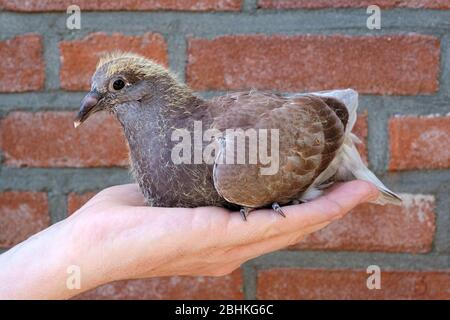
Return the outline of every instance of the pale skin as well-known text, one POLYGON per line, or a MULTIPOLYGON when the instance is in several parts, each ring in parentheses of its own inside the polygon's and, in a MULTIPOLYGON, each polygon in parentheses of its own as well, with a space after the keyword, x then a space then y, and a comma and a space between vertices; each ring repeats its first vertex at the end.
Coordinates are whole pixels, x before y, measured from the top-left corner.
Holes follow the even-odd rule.
POLYGON ((333 221, 341 218, 350 210, 359 204, 376 199, 379 193, 373 185, 362 181, 351 181, 334 187, 322 197, 307 203, 283 207, 286 219, 268 209, 253 211, 245 223, 239 213, 216 207, 188 208, 152 208, 144 206, 144 198, 135 184, 116 186, 103 190, 70 217, 33 236, 0 256, 0 299, 66 299, 106 283, 118 280, 180 275, 197 276, 222 276, 230 273, 245 262, 258 256, 281 249, 298 242, 307 235, 323 228, 333 221), (77 265, 81 273, 81 289, 68 289, 66 283, 69 276, 67 267, 77 265))

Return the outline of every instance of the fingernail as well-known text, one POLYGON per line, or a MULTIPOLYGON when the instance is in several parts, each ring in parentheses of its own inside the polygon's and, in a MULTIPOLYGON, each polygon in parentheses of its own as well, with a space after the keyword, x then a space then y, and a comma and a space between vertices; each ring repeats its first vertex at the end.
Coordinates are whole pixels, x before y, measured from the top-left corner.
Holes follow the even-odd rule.
POLYGON ((369 195, 364 198, 366 199, 362 199, 366 202, 369 202, 377 200, 379 196, 379 192, 378 189, 372 188, 372 189, 369 195))
POLYGON ((370 183, 367 183, 367 188, 363 194, 362 194, 360 199, 362 203, 363 202, 368 202, 373 201, 377 199, 379 195, 379 191, 377 187, 370 183))

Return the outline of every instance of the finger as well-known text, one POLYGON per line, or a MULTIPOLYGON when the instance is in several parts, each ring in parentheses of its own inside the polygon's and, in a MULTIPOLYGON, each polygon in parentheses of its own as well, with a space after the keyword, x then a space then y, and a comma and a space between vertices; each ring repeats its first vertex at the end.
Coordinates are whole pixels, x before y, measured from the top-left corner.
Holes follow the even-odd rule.
POLYGON ((113 203, 118 205, 141 206, 145 206, 145 199, 137 184, 125 184, 123 185, 119 185, 110 187, 101 191, 101 192, 96 195, 97 198, 106 199, 110 200, 113 203))
POLYGON ((330 222, 324 222, 305 229, 301 232, 297 232, 276 236, 269 239, 240 246, 234 248, 228 252, 229 256, 230 254, 229 261, 242 261, 241 263, 271 252, 286 248, 299 242, 306 236, 311 233, 313 233, 322 229, 329 225, 330 222))
POLYGON ((227 226, 227 233, 231 243, 240 244, 251 242, 255 242, 270 238, 274 236, 301 230, 301 229, 318 224, 332 221, 341 217, 350 210, 360 203, 364 202, 377 196, 378 192, 376 188, 368 182, 356 180, 350 182, 344 183, 324 196, 304 204, 283 207, 283 210, 287 217, 286 220, 280 217, 271 210, 258 210, 252 213, 245 223, 243 223, 239 213, 233 213, 227 226))
POLYGON ((80 208, 77 212, 85 211, 93 206, 96 206, 98 211, 104 207, 106 209, 112 206, 124 205, 127 206, 145 206, 145 200, 137 184, 127 184, 123 185, 119 185, 107 188, 99 192, 80 208))

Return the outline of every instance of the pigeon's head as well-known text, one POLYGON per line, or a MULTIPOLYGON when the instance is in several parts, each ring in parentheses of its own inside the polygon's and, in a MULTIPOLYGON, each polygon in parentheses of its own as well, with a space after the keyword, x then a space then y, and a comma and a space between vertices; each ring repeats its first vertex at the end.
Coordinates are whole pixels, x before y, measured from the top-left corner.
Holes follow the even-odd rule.
POLYGON ((121 105, 135 101, 139 101, 145 97, 154 94, 162 84, 175 86, 177 82, 167 69, 151 60, 135 54, 129 53, 113 53, 101 58, 92 79, 90 92, 82 100, 80 109, 74 121, 74 126, 77 127, 82 123, 91 115, 96 112, 104 110, 114 112, 116 106, 121 105))

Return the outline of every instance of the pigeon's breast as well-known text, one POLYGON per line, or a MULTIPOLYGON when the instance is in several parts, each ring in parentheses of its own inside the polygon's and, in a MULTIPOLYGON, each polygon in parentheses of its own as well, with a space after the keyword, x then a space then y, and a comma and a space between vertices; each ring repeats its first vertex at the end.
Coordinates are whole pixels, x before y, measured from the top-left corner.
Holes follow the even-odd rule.
POLYGON ((130 156, 132 172, 150 206, 177 207, 220 206, 225 206, 226 202, 217 192, 213 184, 212 173, 212 166, 202 161, 194 158, 194 120, 181 123, 168 123, 167 119, 155 119, 151 125, 145 125, 149 129, 127 134, 130 145, 130 156))

